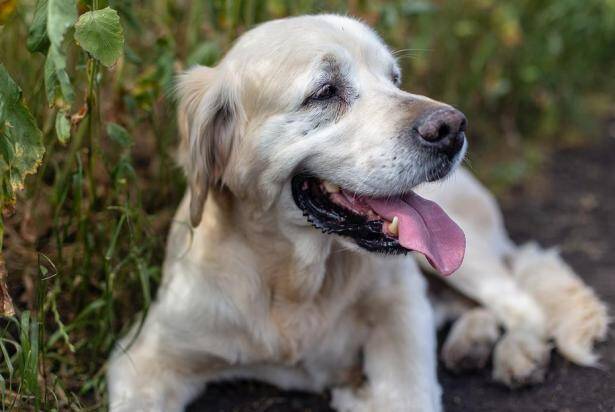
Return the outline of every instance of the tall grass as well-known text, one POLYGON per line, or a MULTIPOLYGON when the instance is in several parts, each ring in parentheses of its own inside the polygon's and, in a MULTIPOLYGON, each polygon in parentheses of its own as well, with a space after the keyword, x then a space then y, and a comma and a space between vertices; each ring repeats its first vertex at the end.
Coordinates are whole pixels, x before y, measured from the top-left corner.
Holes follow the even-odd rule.
MULTIPOLYGON (((105 361, 115 341, 133 321, 143 318, 159 284, 165 234, 185 184, 173 160, 176 132, 172 92, 174 73, 191 64, 214 64, 237 36, 258 22, 288 15, 329 11, 355 14, 376 27, 393 47, 405 71, 404 87, 454 104, 464 110, 470 119, 475 168, 482 148, 519 155, 507 166, 504 180, 522 174, 535 152, 527 148, 555 140, 576 139, 591 134, 591 126, 613 109, 614 82, 612 46, 615 42, 615 6, 613 2, 568 0, 499 2, 488 0, 462 1, 380 1, 286 0, 130 1, 108 0, 120 14, 126 38, 124 55, 112 69, 103 68, 74 46, 67 50, 69 74, 76 89, 71 136, 67 144, 59 143, 54 128, 55 110, 48 107, 42 82, 44 56, 27 52, 24 44, 34 8, 33 0, 23 0, 0 28, 0 60, 25 92, 25 98, 45 136, 46 156, 37 174, 29 179, 12 216, 5 216, 4 253, 16 314, 0 322, 0 394, 4 410, 94 410, 105 406, 105 361), (79 116, 87 103, 87 116, 80 120, 79 116)), ((93 6, 89 1, 78 2, 80 13, 93 6)), ((485 175, 502 167, 481 170, 485 175)))

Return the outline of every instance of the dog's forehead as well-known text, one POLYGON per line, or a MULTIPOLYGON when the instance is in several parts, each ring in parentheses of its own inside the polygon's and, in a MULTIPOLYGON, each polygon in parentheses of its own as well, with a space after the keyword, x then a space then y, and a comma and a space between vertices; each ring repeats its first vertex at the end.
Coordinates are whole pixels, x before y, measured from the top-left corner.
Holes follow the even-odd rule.
POLYGON ((296 17, 272 21, 261 25, 243 35, 229 52, 225 60, 238 68, 260 67, 272 74, 272 67, 290 69, 293 65, 297 70, 312 67, 324 58, 331 60, 332 56, 343 62, 352 62, 369 66, 384 70, 390 70, 396 66, 394 58, 385 44, 370 27, 352 18, 334 15, 317 15, 296 17))

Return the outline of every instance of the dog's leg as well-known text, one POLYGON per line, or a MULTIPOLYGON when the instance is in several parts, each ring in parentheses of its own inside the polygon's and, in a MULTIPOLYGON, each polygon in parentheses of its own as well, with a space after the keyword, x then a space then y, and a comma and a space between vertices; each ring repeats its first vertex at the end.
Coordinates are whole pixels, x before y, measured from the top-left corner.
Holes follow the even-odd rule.
MULTIPOLYGON (((110 361, 107 374, 110 399, 109 410, 114 411, 136 412, 141 411, 182 411, 187 404, 204 390, 207 383, 221 380, 240 379, 254 379, 266 382, 287 390, 319 391, 323 389, 303 368, 280 365, 257 364, 253 365, 233 365, 228 361, 219 356, 211 355, 207 350, 207 343, 198 348, 190 348, 182 344, 181 339, 175 332, 150 318, 133 344, 127 347, 135 331, 122 340, 110 361)), ((227 344, 231 347, 233 339, 229 338, 227 344)))
MULTIPOLYGON (((206 356, 200 357, 199 362, 200 366, 197 373, 196 364, 191 364, 189 359, 171 346, 162 344, 168 338, 160 335, 165 330, 154 324, 150 317, 132 345, 128 346, 136 331, 136 329, 119 343, 115 352, 111 357, 107 372, 107 380, 109 395, 109 411, 137 412, 142 411, 180 411, 184 409, 185 405, 203 389, 206 378, 203 374, 208 369, 206 356)), ((212 359, 211 372, 215 371, 216 360, 212 359)))
POLYGON ((437 330, 453 321, 452 326, 442 347, 440 356, 448 369, 458 371, 478 369, 484 367, 490 358, 495 344, 500 336, 499 322, 493 313, 445 284, 442 280, 434 276, 429 276, 429 297, 434 309, 437 330))
POLYGON ((232 308, 225 304, 226 295, 210 293, 212 287, 203 277, 191 272, 189 266, 178 266, 164 268, 173 275, 167 278, 159 290, 157 301, 151 307, 141 330, 133 326, 133 331, 120 341, 110 360, 107 375, 109 394, 109 410, 114 411, 182 411, 188 403, 202 391, 206 383, 227 374, 231 366, 238 363, 239 354, 248 352, 242 346, 245 340, 230 320, 238 318, 232 308), (200 296, 209 296, 205 300, 200 296))
POLYGON ((419 273, 404 273, 391 284, 376 291, 365 301, 367 314, 371 313, 374 318, 364 350, 364 372, 368 381, 356 393, 344 387, 333 391, 333 406, 340 411, 415 411, 428 412, 441 410, 441 390, 436 378, 436 355, 435 328, 432 310, 426 294, 425 282, 419 273))
POLYGON ((512 271, 518 283, 534 297, 545 310, 550 335, 554 338, 557 348, 566 358, 580 365, 596 365, 597 357, 593 352, 593 346, 595 342, 605 339, 609 320, 606 306, 596 295, 561 258, 556 250, 544 250, 534 243, 530 243, 519 248, 511 257, 512 271))
MULTIPOLYGON (((506 334, 497 344, 494 361, 494 378, 509 385, 518 385, 535 382, 542 377, 549 358, 548 331, 544 310, 529 292, 522 288, 512 274, 505 260, 516 248, 507 236, 497 203, 484 187, 465 170, 460 170, 445 183, 429 187, 423 193, 441 205, 465 231, 467 242, 466 256, 460 270, 445 279, 448 284, 485 307, 506 329, 506 334)), ((447 364, 454 369, 461 369, 461 362, 469 358, 476 358, 472 352, 474 347, 492 338, 494 326, 492 321, 482 323, 483 330, 473 317, 494 319, 484 312, 461 318, 455 326, 444 351, 449 355, 447 364)))
MULTIPOLYGON (((444 342, 441 353, 441 357, 447 368, 454 371, 472 370, 484 367, 494 351, 494 375, 495 379, 510 386, 516 386, 539 382, 543 379, 548 359, 549 346, 544 344, 544 340, 536 337, 532 332, 518 327, 510 329, 499 344, 495 345, 500 336, 499 321, 491 310, 485 307, 473 306, 452 290, 445 290, 438 293, 431 293, 431 299, 435 306, 436 312, 440 311, 445 320, 453 319, 454 323, 444 342)), ((432 285, 438 283, 433 280, 432 285)))
MULTIPOLYGON (((594 365, 597 359, 593 351, 594 342, 605 338, 608 324, 607 308, 559 256, 555 251, 545 251, 533 243, 514 250, 507 256, 510 267, 504 266, 504 256, 499 256, 476 239, 477 233, 468 232, 468 255, 461 270, 448 280, 450 284, 472 297, 494 313, 507 329, 505 336, 497 343, 493 360, 493 376, 497 380, 513 387, 542 382, 548 364, 550 346, 546 339, 554 338, 557 349, 569 360, 582 365, 594 365)), ((466 327, 464 335, 468 335, 473 330, 466 327)), ((456 338, 452 333, 446 341, 456 338)), ((462 346, 456 345, 457 351, 462 351, 462 346)), ((450 354, 450 346, 444 353, 450 354)))
POLYGON ((559 256, 556 252, 542 249, 532 244, 519 248, 509 241, 497 203, 485 188, 465 170, 460 170, 451 180, 439 186, 432 187, 428 194, 442 205, 463 228, 466 233, 468 244, 466 257, 460 270, 446 280, 453 286, 492 311, 508 330, 494 354, 494 377, 512 386, 541 380, 548 357, 548 348, 544 340, 553 336, 558 350, 571 361, 584 365, 594 365, 597 359, 592 350, 594 342, 605 338, 608 321, 607 308, 559 256))
POLYGON ((497 324, 502 324, 506 330, 505 336, 496 344, 494 359, 494 378, 510 386, 518 386, 537 382, 542 380, 549 359, 550 349, 546 319, 543 310, 533 297, 518 284, 504 263, 502 258, 498 256, 473 233, 466 231, 468 246, 463 264, 459 271, 446 279, 447 283, 480 304, 483 308, 466 313, 455 323, 443 349, 443 356, 447 366, 452 369, 457 370, 484 365, 488 357, 487 348, 492 347, 499 335, 497 324))

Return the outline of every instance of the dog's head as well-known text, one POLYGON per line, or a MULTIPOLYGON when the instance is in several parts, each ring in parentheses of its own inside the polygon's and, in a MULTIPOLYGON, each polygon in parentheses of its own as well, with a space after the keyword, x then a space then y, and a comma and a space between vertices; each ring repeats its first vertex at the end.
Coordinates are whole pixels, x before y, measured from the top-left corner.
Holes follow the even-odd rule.
POLYGON ((315 226, 325 232, 341 235, 346 243, 352 242, 370 251, 398 253, 416 250, 424 253, 441 273, 450 273, 460 265, 465 244, 464 235, 439 207, 413 193, 411 189, 421 183, 443 178, 460 162, 466 147, 464 115, 451 106, 400 90, 400 71, 395 59, 381 40, 370 28, 350 18, 326 15, 292 18, 266 23, 244 34, 216 68, 196 67, 184 74, 179 81, 180 104, 179 112, 181 139, 180 158, 188 177, 191 193, 190 214, 193 225, 199 225, 208 191, 222 184, 241 201, 278 216, 281 226, 315 226))

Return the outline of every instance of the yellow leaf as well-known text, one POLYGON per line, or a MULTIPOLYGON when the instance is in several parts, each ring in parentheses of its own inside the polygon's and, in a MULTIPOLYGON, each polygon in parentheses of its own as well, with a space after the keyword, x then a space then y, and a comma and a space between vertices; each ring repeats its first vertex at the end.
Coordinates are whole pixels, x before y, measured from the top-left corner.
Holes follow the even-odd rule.
POLYGON ((0 25, 5 24, 13 14, 17 7, 18 0, 0 0, 0 25))

